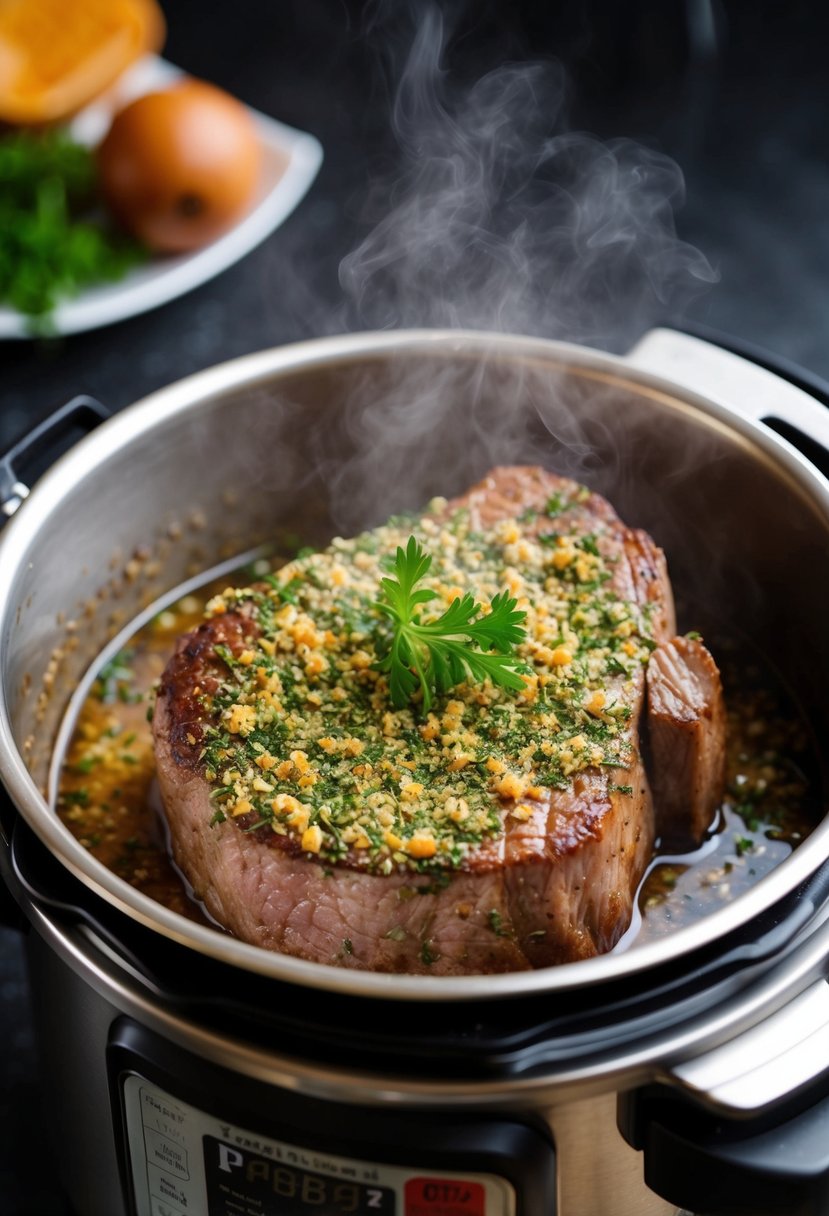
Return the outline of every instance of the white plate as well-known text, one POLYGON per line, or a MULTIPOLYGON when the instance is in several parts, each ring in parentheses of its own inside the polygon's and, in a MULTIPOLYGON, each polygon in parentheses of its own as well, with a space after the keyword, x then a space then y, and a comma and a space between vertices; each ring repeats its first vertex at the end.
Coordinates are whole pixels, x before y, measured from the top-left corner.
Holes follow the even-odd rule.
MULTIPOLYGON (((323 159, 322 145, 311 135, 297 130, 250 109, 262 147, 262 170, 258 192, 251 208, 235 226, 211 244, 189 254, 153 259, 128 273, 121 281, 88 289, 57 307, 51 317, 55 332, 66 334, 98 328, 150 310, 189 291, 217 275, 252 250, 287 218, 311 186, 323 159)), ((109 126, 113 112, 140 95, 164 87, 184 75, 178 68, 155 56, 147 56, 124 74, 111 94, 82 111, 70 124, 70 134, 79 141, 93 147, 102 139, 109 126)), ((0 338, 31 338, 28 319, 13 309, 0 307, 0 338)))

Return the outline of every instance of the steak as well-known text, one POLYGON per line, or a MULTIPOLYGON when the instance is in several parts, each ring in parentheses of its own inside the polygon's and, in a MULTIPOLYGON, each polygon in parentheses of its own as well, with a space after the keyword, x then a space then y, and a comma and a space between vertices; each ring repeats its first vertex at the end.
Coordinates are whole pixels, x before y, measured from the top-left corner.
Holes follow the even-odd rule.
POLYGON ((699 842, 712 825, 712 814, 718 804, 725 780, 726 753, 725 742, 725 709, 719 672, 711 655, 697 638, 679 637, 658 648, 651 657, 647 672, 648 698, 648 729, 658 832, 666 842, 675 841, 681 846, 688 841, 699 842))
POLYGON ((498 468, 460 499, 436 501, 423 513, 289 562, 266 584, 228 590, 210 602, 203 625, 180 640, 158 687, 153 723, 158 774, 174 859, 211 916, 233 935, 264 948, 326 964, 387 972, 449 975, 517 971, 587 958, 612 949, 629 926, 638 887, 654 850, 656 811, 641 744, 649 678, 659 790, 666 792, 660 830, 694 835, 709 825, 721 793, 724 719, 717 669, 700 643, 675 638, 674 607, 663 554, 645 533, 625 527, 605 499, 540 468, 498 468), (417 702, 395 709, 378 663, 387 624, 375 603, 387 557, 415 533, 434 560, 425 583, 435 594, 434 616, 468 591, 482 604, 506 588, 526 613, 523 693, 472 682, 437 695, 429 713, 417 702))

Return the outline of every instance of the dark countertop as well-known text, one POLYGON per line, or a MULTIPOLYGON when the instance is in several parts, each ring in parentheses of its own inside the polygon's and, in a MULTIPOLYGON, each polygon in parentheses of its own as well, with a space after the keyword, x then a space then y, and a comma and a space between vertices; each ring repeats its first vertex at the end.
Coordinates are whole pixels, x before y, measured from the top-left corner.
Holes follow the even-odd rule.
MULTIPOLYGON (((621 349, 649 325, 666 318, 694 320, 765 347, 829 378, 825 322, 829 297, 829 167, 825 140, 829 111, 824 52, 824 21, 812 4, 794 3, 773 15, 750 3, 620 6, 593 0, 541 18, 532 4, 480 5, 452 44, 449 60, 458 94, 500 62, 558 55, 569 64, 569 126, 612 140, 628 136, 677 158, 686 174, 687 202, 677 213, 678 234, 707 257, 718 281, 702 285, 682 268, 702 263, 673 240, 646 247, 652 256, 590 280, 591 307, 570 309, 566 289, 543 308, 496 309, 469 283, 460 294, 437 275, 424 279, 422 250, 382 244, 387 277, 370 278, 364 262, 347 261, 341 287, 340 266, 412 178, 412 165, 426 170, 440 143, 424 142, 404 176, 389 125, 390 82, 399 76, 401 49, 412 42, 400 7, 306 0, 301 6, 238 0, 232 5, 194 0, 167 0, 168 59, 229 89, 251 105, 320 137, 326 158, 318 180, 295 214, 254 253, 204 287, 155 311, 93 333, 41 342, 10 342, 0 348, 0 450, 49 408, 83 390, 115 409, 195 370, 256 349, 328 332, 387 324, 498 323, 621 349), (378 48, 384 39, 398 65, 381 72, 378 48)), ((4 1216, 66 1216, 58 1181, 44 1168, 37 1101, 49 1098, 48 1077, 38 1083, 20 938, 14 930, 0 930, 0 1002, 5 1048, 0 1055, 0 1191, 4 1216)), ((653 224, 667 233, 662 204, 648 217, 640 209, 632 220, 644 242, 653 224)), ((541 233, 527 247, 531 272, 550 251, 541 233)), ((617 165, 629 154, 616 144, 617 165)), ((429 25, 419 8, 421 36, 429 25)), ((400 213, 402 232, 413 217, 400 213)))

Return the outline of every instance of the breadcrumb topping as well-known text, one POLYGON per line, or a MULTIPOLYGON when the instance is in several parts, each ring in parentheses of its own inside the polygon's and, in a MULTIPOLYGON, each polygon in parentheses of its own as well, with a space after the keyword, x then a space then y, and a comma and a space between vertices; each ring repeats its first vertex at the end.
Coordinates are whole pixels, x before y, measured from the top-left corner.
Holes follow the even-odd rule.
POLYGON ((526 821, 547 801, 549 789, 570 789, 575 775, 587 769, 629 767, 634 757, 628 724, 653 645, 648 607, 619 597, 613 577, 615 563, 624 559, 618 535, 582 507, 590 492, 570 482, 572 494, 482 532, 473 530, 465 509, 447 516, 445 500, 434 500, 425 516, 399 518, 353 539, 335 539, 324 551, 303 553, 263 583, 228 589, 208 601, 206 618, 243 609, 255 625, 239 654, 217 646, 228 672, 215 694, 202 702, 216 723, 206 729, 202 759, 218 821, 232 816, 248 831, 264 828, 294 838, 302 851, 333 862, 349 857, 385 874, 399 867, 422 869, 461 867, 469 850, 501 833, 507 815, 526 821), (486 683, 458 685, 423 717, 417 702, 396 710, 376 661, 387 645, 390 625, 375 605, 387 560, 413 534, 433 557, 424 585, 438 596, 423 609, 424 621, 439 616, 453 600, 469 591, 482 606, 506 588, 526 614, 526 638, 516 651, 528 668, 520 694, 486 683))

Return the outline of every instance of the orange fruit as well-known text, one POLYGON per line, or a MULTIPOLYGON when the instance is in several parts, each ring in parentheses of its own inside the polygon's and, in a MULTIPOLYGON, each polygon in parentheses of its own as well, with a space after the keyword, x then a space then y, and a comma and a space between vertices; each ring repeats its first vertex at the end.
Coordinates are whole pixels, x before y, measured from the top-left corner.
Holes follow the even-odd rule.
POLYGON ((213 240, 233 224, 249 206, 260 175, 261 152, 252 116, 240 102, 215 86, 196 80, 186 80, 164 91, 147 94, 128 105, 115 118, 97 153, 101 187, 110 209, 125 228, 154 250, 173 253, 194 249, 213 240))

